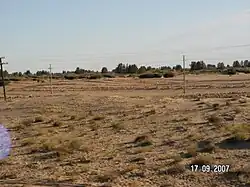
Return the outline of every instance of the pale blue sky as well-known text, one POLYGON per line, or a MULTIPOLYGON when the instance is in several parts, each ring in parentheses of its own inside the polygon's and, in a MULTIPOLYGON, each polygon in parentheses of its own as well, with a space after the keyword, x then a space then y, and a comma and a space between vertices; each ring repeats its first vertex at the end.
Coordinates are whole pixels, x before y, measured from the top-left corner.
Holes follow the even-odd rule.
POLYGON ((210 48, 231 45, 250 44, 250 0, 146 0, 0 0, 0 8, 1 12, 0 19, 1 24, 0 37, 0 55, 5 57, 9 63, 5 68, 10 71, 24 71, 28 69, 35 71, 42 69, 47 69, 51 62, 55 72, 65 69, 73 70, 78 66, 85 69, 99 69, 105 65, 110 69, 115 67, 119 62, 134 63, 141 65, 173 65, 180 62, 182 53, 186 54, 188 59, 196 60, 203 59, 210 63, 215 63, 219 60, 223 60, 227 63, 236 58, 250 58, 250 47, 215 51, 210 50, 210 48))

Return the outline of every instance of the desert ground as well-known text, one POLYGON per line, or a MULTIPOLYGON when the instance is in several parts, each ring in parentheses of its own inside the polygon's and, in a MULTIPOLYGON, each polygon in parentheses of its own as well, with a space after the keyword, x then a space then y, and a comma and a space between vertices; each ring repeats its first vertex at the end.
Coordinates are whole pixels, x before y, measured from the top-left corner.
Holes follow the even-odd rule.
POLYGON ((53 80, 53 94, 51 96, 49 82, 23 81, 10 83, 6 88, 8 101, 4 102, 1 87, 0 96, 0 123, 10 130, 12 141, 12 149, 9 157, 0 161, 0 186, 53 186, 73 186, 77 186, 152 187, 214 187, 218 186, 225 187, 234 186, 245 187, 250 186, 250 117, 249 113, 250 107, 250 75, 240 75, 231 76, 223 75, 187 75, 186 94, 183 94, 182 76, 171 78, 148 79, 126 78, 117 78, 93 80, 53 80), (227 171, 215 172, 194 171, 190 170, 190 164, 201 165, 226 165, 230 167, 227 171))

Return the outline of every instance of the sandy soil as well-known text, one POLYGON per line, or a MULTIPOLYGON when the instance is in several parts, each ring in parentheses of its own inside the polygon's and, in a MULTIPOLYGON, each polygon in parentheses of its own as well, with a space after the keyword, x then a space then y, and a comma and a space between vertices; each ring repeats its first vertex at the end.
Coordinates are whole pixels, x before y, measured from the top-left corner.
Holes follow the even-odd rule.
POLYGON ((250 77, 246 75, 227 76, 215 75, 187 75, 187 94, 183 96, 182 85, 182 77, 167 79, 145 79, 123 78, 92 80, 53 80, 53 97, 50 93, 50 88, 48 82, 40 83, 33 81, 26 81, 11 83, 7 88, 8 102, 4 103, 1 88, 0 109, 0 122, 10 130, 13 144, 11 154, 7 159, 0 161, 0 186, 32 186, 36 183, 45 186, 55 186, 60 183, 62 187, 71 184, 83 184, 81 186, 161 187, 174 186, 205 186, 209 187, 222 186, 240 186, 245 187, 250 186, 250 142, 249 137, 250 133, 249 116, 250 77), (216 165, 229 166, 227 171, 218 172, 192 171, 190 165, 216 165))

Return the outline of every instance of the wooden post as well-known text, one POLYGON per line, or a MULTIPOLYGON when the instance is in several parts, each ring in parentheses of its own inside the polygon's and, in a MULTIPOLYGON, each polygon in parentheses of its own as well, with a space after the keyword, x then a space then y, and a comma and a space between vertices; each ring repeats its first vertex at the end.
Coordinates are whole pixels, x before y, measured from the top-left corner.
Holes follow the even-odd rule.
POLYGON ((185 68, 185 55, 183 55, 183 92, 185 95, 186 91, 186 81, 185 68))
POLYGON ((6 92, 5 86, 4 75, 3 66, 4 64, 8 64, 9 63, 4 63, 3 64, 2 59, 5 59, 5 57, 0 57, 0 61, 1 73, 1 77, 3 86, 4 100, 7 101, 6 92))

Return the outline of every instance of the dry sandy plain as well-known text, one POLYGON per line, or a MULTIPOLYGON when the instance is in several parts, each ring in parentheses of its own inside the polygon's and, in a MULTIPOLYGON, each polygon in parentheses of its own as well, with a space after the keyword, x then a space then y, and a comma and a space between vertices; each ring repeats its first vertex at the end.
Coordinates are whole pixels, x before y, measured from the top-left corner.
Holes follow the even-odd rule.
POLYGON ((236 75, 231 77, 224 75, 187 75, 187 92, 185 97, 182 92, 182 76, 168 79, 145 79, 121 78, 94 80, 53 80, 54 93, 51 97, 48 82, 40 83, 33 81, 14 82, 7 86, 8 103, 4 103, 1 88, 0 109, 0 122, 8 128, 11 134, 13 145, 11 154, 7 159, 0 161, 0 186, 31 186, 37 184, 41 186, 70 186, 67 184, 83 184, 77 186, 154 187, 183 187, 187 186, 194 187, 198 186, 209 187, 221 186, 225 187, 234 186, 245 187, 250 186, 250 145, 249 137, 250 133, 250 100, 250 75, 236 75), (205 165, 230 165, 229 170, 220 173, 195 171, 190 171, 189 164, 205 165))

